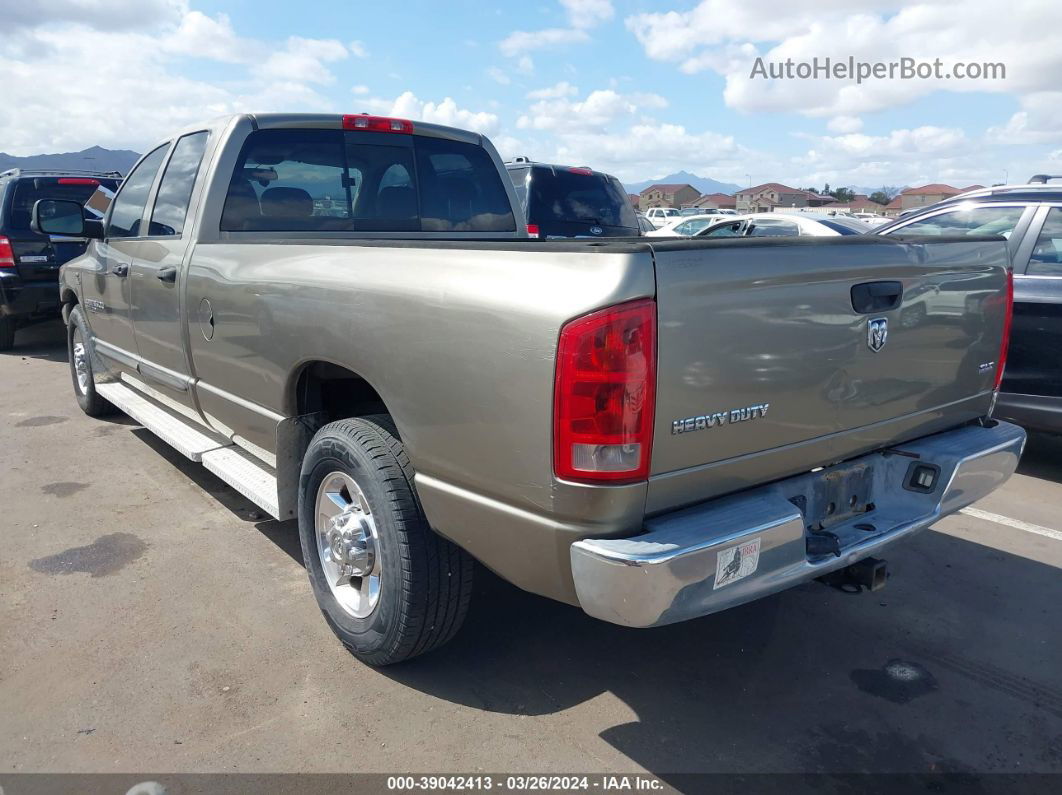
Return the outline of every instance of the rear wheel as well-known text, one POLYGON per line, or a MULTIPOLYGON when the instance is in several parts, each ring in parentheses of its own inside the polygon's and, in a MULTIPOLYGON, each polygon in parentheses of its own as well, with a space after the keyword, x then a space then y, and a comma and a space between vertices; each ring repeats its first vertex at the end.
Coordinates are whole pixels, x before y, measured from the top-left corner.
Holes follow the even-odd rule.
POLYGON ((117 409, 97 393, 95 386, 92 366, 91 339, 83 312, 79 306, 75 306, 71 312, 67 329, 68 343, 68 355, 76 400, 85 414, 94 417, 104 416, 116 413, 117 409))
POLYGON ((0 351, 7 351, 12 349, 14 345, 14 341, 16 325, 13 318, 5 317, 0 319, 0 351))
POLYGON ((304 561, 317 601, 330 627, 355 656, 371 665, 386 665, 411 658, 441 646, 457 632, 466 615, 471 594, 472 560, 464 551, 435 533, 429 526, 416 497, 411 466, 391 418, 385 414, 336 421, 320 429, 311 441, 303 461, 299 497, 299 527, 304 561))

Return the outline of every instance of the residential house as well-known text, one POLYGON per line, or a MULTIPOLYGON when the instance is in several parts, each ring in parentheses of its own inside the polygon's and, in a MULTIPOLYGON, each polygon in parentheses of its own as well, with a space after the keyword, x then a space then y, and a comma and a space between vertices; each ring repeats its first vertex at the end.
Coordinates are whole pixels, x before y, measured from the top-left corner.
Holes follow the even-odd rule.
POLYGON ((658 183, 649 186, 641 191, 639 206, 643 211, 653 207, 669 207, 678 208, 690 205, 699 198, 701 194, 689 184, 658 183))
POLYGON ((736 209, 736 200, 734 196, 722 193, 712 193, 703 195, 694 201, 691 206, 708 210, 717 209, 736 209))
POLYGON ((628 194, 629 199, 631 203, 635 210, 640 210, 640 196, 637 194, 628 194))
POLYGON ((734 195, 736 209, 741 213, 768 212, 796 208, 819 207, 834 202, 834 198, 776 183, 766 183, 761 185, 738 191, 734 195))

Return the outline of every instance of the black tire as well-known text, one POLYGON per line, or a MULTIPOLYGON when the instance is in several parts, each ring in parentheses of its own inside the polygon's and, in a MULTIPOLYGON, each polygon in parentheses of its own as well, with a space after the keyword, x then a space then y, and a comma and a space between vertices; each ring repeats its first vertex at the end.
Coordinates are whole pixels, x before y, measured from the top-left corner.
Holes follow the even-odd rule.
POLYGON ((0 351, 8 351, 13 348, 16 328, 16 324, 13 318, 0 318, 0 351))
POLYGON ((321 428, 312 439, 302 463, 299 496, 299 529, 304 561, 316 599, 332 631, 358 659, 376 667, 401 662, 440 647, 456 634, 466 615, 471 597, 473 561, 465 552, 430 529, 417 497, 413 480, 414 472, 389 415, 373 415, 336 421, 321 428), (368 615, 361 619, 342 607, 325 578, 317 537, 317 498, 325 479, 338 472, 352 478, 365 496, 375 524, 381 569, 378 601, 368 615))
POLYGON ((86 415, 93 417, 109 416, 118 412, 117 408, 97 393, 93 377, 93 364, 94 358, 91 335, 83 312, 80 306, 75 306, 71 311, 67 328, 68 358, 75 397, 79 406, 86 415), (87 370, 87 382, 84 387, 80 384, 75 359, 75 340, 78 336, 84 348, 82 360, 87 370))

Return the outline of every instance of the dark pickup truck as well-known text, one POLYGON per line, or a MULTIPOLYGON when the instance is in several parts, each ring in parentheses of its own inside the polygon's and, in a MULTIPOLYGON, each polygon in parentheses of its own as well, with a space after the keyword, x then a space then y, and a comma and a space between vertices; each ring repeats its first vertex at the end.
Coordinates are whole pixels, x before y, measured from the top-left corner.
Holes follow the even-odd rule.
POLYGON ((62 264, 84 253, 87 242, 86 238, 44 235, 33 231, 30 223, 32 207, 39 199, 72 200, 84 205, 95 197, 94 206, 85 207, 86 218, 101 218, 121 181, 121 173, 59 170, 28 170, 12 169, 0 173, 0 351, 12 349, 17 328, 35 320, 60 316, 58 273, 62 264))

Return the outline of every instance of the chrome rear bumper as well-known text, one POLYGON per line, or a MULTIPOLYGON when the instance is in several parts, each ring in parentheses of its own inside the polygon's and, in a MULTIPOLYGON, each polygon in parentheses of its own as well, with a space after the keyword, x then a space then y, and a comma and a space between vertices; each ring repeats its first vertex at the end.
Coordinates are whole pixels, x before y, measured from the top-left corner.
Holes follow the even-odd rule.
POLYGON ((723 610, 790 587, 871 556, 890 543, 924 528, 989 494, 1015 472, 1027 436, 1020 427, 999 421, 994 427, 970 426, 905 443, 893 451, 878 452, 818 472, 808 473, 647 520, 644 534, 625 539, 585 539, 571 545, 572 572, 580 604, 591 616, 626 626, 647 627, 673 623, 723 610), (874 507, 826 528, 840 539, 840 555, 808 556, 804 515, 798 505, 811 511, 824 492, 821 484, 834 474, 866 465, 874 507), (939 474, 929 493, 904 488, 914 461, 939 467, 939 474))

